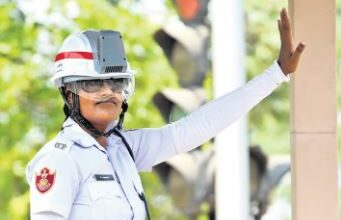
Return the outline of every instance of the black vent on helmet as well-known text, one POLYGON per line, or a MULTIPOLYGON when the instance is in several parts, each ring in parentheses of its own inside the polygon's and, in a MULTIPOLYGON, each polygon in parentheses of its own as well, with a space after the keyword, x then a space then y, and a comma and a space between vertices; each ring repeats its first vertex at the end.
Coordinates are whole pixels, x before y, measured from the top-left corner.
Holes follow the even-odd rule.
POLYGON ((106 67, 105 68, 105 73, 114 72, 122 72, 123 68, 123 66, 108 66, 106 67))
POLYGON ((100 49, 100 43, 99 39, 98 38, 96 42, 97 46, 96 47, 97 57, 99 61, 101 58, 100 54, 101 56, 100 49))

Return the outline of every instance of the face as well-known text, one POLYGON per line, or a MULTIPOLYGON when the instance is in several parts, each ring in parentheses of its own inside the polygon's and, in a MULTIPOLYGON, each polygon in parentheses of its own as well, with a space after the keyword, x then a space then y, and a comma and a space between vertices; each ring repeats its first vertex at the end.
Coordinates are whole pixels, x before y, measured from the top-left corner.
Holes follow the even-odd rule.
POLYGON ((99 86, 98 81, 95 86, 94 82, 86 81, 86 84, 79 84, 78 90, 80 109, 81 114, 97 129, 101 131, 104 131, 112 121, 118 119, 120 114, 122 110, 121 108, 124 98, 122 92, 119 92, 112 89, 113 87, 108 83, 103 81, 99 86))

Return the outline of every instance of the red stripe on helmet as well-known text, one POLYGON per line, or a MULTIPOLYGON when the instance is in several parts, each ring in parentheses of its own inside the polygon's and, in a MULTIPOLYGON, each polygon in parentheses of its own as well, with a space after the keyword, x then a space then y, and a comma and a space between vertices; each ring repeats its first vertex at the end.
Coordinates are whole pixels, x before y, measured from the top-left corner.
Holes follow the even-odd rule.
POLYGON ((58 60, 69 59, 89 59, 89 60, 93 59, 93 53, 89 52, 65 52, 57 54, 55 58, 55 62, 60 61, 58 60))

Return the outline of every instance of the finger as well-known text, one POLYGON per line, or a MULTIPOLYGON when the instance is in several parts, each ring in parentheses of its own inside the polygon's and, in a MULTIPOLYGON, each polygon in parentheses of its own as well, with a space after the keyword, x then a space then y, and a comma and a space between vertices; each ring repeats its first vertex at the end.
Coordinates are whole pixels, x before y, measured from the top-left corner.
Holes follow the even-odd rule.
POLYGON ((290 21, 286 10, 284 7, 281 12, 281 17, 280 24, 281 32, 280 30, 282 44, 291 52, 293 51, 293 39, 291 30, 290 21))
POLYGON ((278 28, 280 35, 280 36, 281 42, 283 37, 282 34, 281 22, 279 18, 277 21, 278 28))
POLYGON ((293 55, 294 57, 295 54, 300 55, 302 54, 305 48, 306 44, 302 42, 300 42, 298 46, 297 46, 293 55))
POLYGON ((291 59, 293 63, 295 63, 297 65, 299 61, 300 57, 302 54, 304 50, 306 45, 305 44, 305 43, 300 42, 298 46, 296 48, 293 54, 292 55, 291 59))
POLYGON ((284 30, 289 31, 291 28, 290 21, 287 10, 284 7, 281 11, 280 16, 281 14, 281 21, 283 25, 282 25, 284 30))
MULTIPOLYGON (((286 59, 289 59, 290 56, 293 50, 292 49, 292 45, 291 47, 290 43, 291 42, 286 39, 286 35, 283 31, 282 23, 281 19, 278 19, 277 22, 280 35, 280 39, 281 43, 279 55, 279 61, 281 61, 281 62, 286 59)), ((279 13, 281 13, 281 18, 282 16, 283 10, 279 13)))
POLYGON ((277 23, 279 31, 281 32, 281 26, 280 19, 277 19, 277 23))

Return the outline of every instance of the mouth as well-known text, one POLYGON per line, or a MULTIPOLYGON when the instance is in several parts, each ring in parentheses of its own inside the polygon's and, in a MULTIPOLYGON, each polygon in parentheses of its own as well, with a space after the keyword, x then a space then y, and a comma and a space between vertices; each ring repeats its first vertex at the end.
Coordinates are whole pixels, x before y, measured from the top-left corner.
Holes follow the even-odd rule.
POLYGON ((96 102, 95 104, 97 105, 104 104, 112 104, 117 106, 119 102, 116 98, 112 98, 108 99, 102 100, 96 102))

